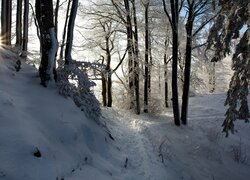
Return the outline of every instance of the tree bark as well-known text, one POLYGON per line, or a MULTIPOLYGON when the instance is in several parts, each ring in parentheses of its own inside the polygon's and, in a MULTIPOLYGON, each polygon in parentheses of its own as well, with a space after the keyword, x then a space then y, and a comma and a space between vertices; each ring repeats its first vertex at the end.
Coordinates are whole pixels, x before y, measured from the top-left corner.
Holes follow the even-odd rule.
POLYGON ((165 87, 164 85, 165 99, 165 107, 169 107, 168 98, 168 66, 167 55, 167 51, 166 53, 167 49, 167 40, 165 40, 165 41, 164 45, 165 44, 164 59, 164 83, 165 87))
POLYGON ((28 28, 29 22, 28 24, 29 18, 29 0, 24 0, 24 10, 23 25, 23 31, 22 46, 22 55, 23 57, 27 57, 28 41, 28 28))
POLYGON ((78 0, 73 0, 72 4, 71 9, 69 20, 68 26, 67 37, 65 52, 65 63, 66 65, 70 64, 70 63, 72 59, 71 55, 72 51, 73 38, 74 28, 75 20, 77 12, 78 6, 78 0))
POLYGON ((2 0, 1 8, 1 39, 2 37, 1 43, 5 45, 11 45, 11 25, 12 9, 12 1, 10 0, 2 0))
POLYGON ((62 68, 63 66, 63 62, 62 64, 64 49, 66 37, 67 27, 69 18, 69 14, 70 10, 71 0, 69 0, 67 8, 65 22, 63 32, 62 41, 60 49, 60 53, 59 57, 60 61, 59 62, 59 68, 62 68))
POLYGON ((109 72, 108 75, 107 85, 108 91, 107 90, 108 94, 107 93, 108 96, 108 102, 107 106, 110 107, 112 107, 112 79, 111 72, 109 72))
POLYGON ((145 16, 144 14, 145 20, 145 70, 144 87, 144 112, 147 113, 148 113, 148 101, 149 85, 149 33, 148 20, 148 16, 149 2, 148 2, 144 5, 145 9, 145 16))
POLYGON ((17 0, 17 5, 16 20, 16 47, 21 48, 22 44, 22 0, 17 0))
POLYGON ((132 22, 130 14, 131 10, 130 12, 129 0, 124 0, 125 7, 126 13, 126 22, 127 40, 128 58, 128 65, 129 73, 128 77, 129 81, 129 92, 130 109, 132 109, 135 107, 134 100, 135 102, 134 89, 134 66, 133 53, 134 49, 133 42, 133 37, 132 22))
POLYGON ((107 105, 107 89, 106 85, 107 83, 105 75, 106 74, 102 72, 101 76, 102 80, 102 102, 104 107, 108 106, 107 105))
POLYGON ((183 124, 187 124, 188 103, 189 97, 190 78, 191 66, 192 45, 192 30, 193 24, 192 20, 188 19, 187 25, 186 28, 187 32, 186 49, 185 65, 184 74, 184 83, 183 88, 182 105, 181 116, 181 120, 183 124))
POLYGON ((57 49, 57 40, 55 35, 53 17, 53 5, 52 0, 48 1, 49 0, 36 0, 36 6, 35 4, 36 12, 36 17, 38 21, 39 28, 41 37, 40 39, 41 49, 41 61, 39 69, 39 73, 41 81, 41 85, 42 85, 47 88, 48 81, 51 79, 55 63, 55 56, 57 49))
POLYGON ((107 101, 108 99, 107 105, 108 107, 112 107, 112 80, 111 75, 112 77, 111 70, 111 54, 110 50, 109 41, 110 35, 107 35, 106 38, 106 52, 107 64, 105 74, 106 72, 107 92, 107 101))
POLYGON ((178 99, 178 73, 177 75, 178 69, 178 19, 179 17, 178 0, 171 0, 171 5, 172 23, 173 27, 172 32, 172 43, 173 41, 172 50, 172 95, 173 109, 174 119, 175 125, 179 126, 180 124, 179 102, 178 99))
POLYGON ((58 0, 56 1, 55 14, 55 31, 56 37, 58 40, 58 18, 59 8, 60 0, 58 0))
POLYGON ((209 70, 209 83, 210 87, 209 88, 210 90, 209 91, 210 93, 214 93, 215 89, 215 84, 216 86, 215 81, 215 63, 217 62, 211 62, 211 64, 209 70))
POLYGON ((134 79, 135 97, 135 103, 136 107, 135 108, 136 114, 140 114, 140 95, 139 78, 139 53, 138 36, 137 18, 136 11, 135 0, 132 1, 133 6, 133 10, 134 28, 134 61, 134 79))

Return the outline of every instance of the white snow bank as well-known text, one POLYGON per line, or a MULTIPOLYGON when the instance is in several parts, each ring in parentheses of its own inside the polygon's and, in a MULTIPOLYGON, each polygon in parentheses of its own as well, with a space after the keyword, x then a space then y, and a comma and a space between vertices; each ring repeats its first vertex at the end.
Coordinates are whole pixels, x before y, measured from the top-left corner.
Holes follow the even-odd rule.
POLYGON ((37 74, 37 70, 29 66, 22 62, 22 68, 19 72, 15 72, 14 66, 17 56, 13 53, 2 50, 0 52, 1 56, 0 61, 0 149, 0 179, 7 180, 54 180, 63 178, 70 179, 81 174, 86 179, 91 179, 96 176, 101 177, 108 177, 105 179, 110 179, 112 172, 120 161, 116 161, 111 155, 117 151, 110 145, 111 140, 106 132, 106 129, 99 126, 92 120, 86 118, 82 111, 79 110, 70 99, 66 99, 58 94, 55 85, 48 88, 42 87, 39 83, 39 78, 37 74), (39 150, 41 157, 34 156, 39 150))

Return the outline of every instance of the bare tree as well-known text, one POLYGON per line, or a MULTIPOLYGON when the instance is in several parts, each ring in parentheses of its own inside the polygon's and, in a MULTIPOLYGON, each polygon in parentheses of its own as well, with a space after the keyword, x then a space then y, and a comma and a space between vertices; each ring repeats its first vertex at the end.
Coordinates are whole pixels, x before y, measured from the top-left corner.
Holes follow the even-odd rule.
POLYGON ((172 31, 172 77, 172 95, 173 109, 174 119, 175 125, 179 126, 180 124, 180 119, 178 93, 178 74, 177 76, 178 68, 178 45, 179 43, 178 32, 179 16, 180 10, 183 4, 183 0, 179 1, 180 0, 170 0, 171 13, 169 13, 165 0, 163 0, 163 2, 164 10, 171 25, 172 31))
POLYGON ((102 77, 103 93, 102 91, 103 97, 103 105, 105 106, 112 107, 112 79, 111 64, 111 60, 112 56, 111 54, 114 48, 114 40, 115 36, 112 37, 112 36, 115 32, 112 28, 112 21, 108 21, 102 22, 100 20, 100 23, 105 33, 105 47, 101 46, 101 49, 105 51, 106 57, 106 65, 105 70, 106 71, 102 72, 102 77))
POLYGON ((135 6, 135 1, 132 1, 132 9, 130 6, 130 0, 123 0, 124 4, 118 3, 116 1, 112 0, 111 1, 115 8, 117 12, 118 16, 121 20, 126 28, 127 41, 128 61, 128 65, 129 73, 128 82, 129 92, 130 106, 131 109, 135 109, 136 113, 139 114, 140 112, 139 91, 139 85, 138 62, 138 58, 137 60, 138 54, 135 53, 138 52, 137 45, 138 41, 136 35, 137 37, 137 27, 136 23, 137 23, 136 17, 135 6), (133 24, 135 28, 135 31, 133 31, 133 24), (124 6, 124 10, 123 8, 122 6, 124 6))
POLYGON ((139 79, 139 48, 138 31, 137 15, 136 6, 136 1, 134 0, 132 0, 133 17, 134 32, 133 30, 134 38, 134 74, 134 81, 135 99, 135 106, 136 114, 140 114, 140 89, 139 84, 140 86, 139 79))
MULTIPOLYGON (((192 53, 193 45, 192 46, 193 37, 197 35, 209 22, 215 18, 216 17, 212 14, 213 15, 207 13, 212 11, 213 5, 211 0, 187 0, 187 2, 186 6, 188 14, 186 26, 186 34, 187 32, 186 41, 186 49, 184 67, 184 77, 183 88, 182 103, 181 116, 181 120, 183 124, 187 124, 188 103, 189 97, 190 78, 191 68, 192 53), (195 22, 197 18, 202 19, 199 22, 200 25, 194 29, 195 22)), ((198 24, 197 21, 196 24, 198 24)))

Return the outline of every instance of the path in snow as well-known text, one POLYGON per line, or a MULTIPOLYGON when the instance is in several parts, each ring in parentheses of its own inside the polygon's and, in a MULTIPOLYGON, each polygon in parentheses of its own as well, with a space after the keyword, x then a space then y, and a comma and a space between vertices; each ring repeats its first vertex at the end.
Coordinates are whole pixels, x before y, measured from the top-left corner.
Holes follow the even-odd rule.
POLYGON ((239 134, 231 135, 230 139, 224 138, 224 134, 221 133, 221 124, 223 121, 225 109, 223 105, 226 96, 222 94, 209 94, 207 95, 199 95, 190 99, 189 117, 187 126, 176 127, 173 123, 171 109, 164 115, 155 116, 143 113, 138 116, 128 112, 116 111, 112 109, 104 109, 103 112, 107 120, 107 125, 115 139, 115 145, 117 145, 125 165, 126 158, 128 158, 127 168, 122 167, 117 180, 176 180, 220 180, 226 178, 232 180, 236 179, 247 180, 245 177, 249 177, 250 173, 248 164, 239 164, 233 160, 232 149, 232 145, 237 145, 241 139, 244 144, 244 148, 249 149, 249 138, 243 135, 249 133, 246 124, 241 124, 239 134), (235 172, 230 170, 234 168, 235 172), (159 156, 160 152, 163 157, 159 156))
POLYGON ((128 113, 118 113, 113 110, 107 109, 104 112, 108 120, 108 126, 112 133, 117 143, 118 147, 122 153, 124 161, 124 166, 121 171, 121 177, 118 179, 129 180, 135 180, 139 179, 146 180, 162 180, 173 175, 168 173, 165 166, 162 162, 161 157, 158 156, 157 147, 154 146, 150 137, 150 132, 149 127, 155 122, 150 122, 147 118, 143 119, 144 116, 139 116, 128 113), (125 162, 127 158, 127 163, 125 162))

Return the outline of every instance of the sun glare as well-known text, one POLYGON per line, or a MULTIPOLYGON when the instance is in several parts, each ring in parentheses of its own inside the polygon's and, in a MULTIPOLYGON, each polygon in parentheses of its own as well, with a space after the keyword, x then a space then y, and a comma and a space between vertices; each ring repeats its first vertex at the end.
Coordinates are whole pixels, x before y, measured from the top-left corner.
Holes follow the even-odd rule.
POLYGON ((2 49, 4 45, 3 43, 3 39, 1 35, 0 38, 0 49, 2 49))
POLYGON ((2 37, 0 35, 0 48, 2 48, 2 37))
POLYGON ((4 48, 5 46, 4 40, 4 36, 2 35, 0 35, 0 49, 4 48))

